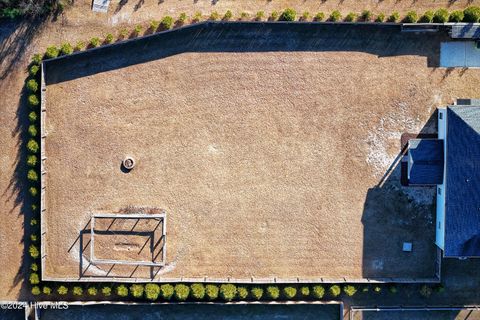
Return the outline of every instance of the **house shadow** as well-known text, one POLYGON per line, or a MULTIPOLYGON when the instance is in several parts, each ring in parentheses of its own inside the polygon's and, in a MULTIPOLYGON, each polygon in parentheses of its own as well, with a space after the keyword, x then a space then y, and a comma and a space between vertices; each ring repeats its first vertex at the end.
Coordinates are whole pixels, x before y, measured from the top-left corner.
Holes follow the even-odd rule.
POLYGON ((435 244, 435 187, 422 187, 402 186, 401 181, 402 176, 401 161, 407 150, 408 138, 436 138, 437 126, 437 111, 435 111, 419 132, 404 133, 398 142, 399 150, 398 154, 377 185, 369 189, 366 195, 362 217, 363 231, 363 252, 362 271, 363 277, 383 281, 408 281, 424 279, 432 280, 436 278, 436 266, 437 250, 435 244), (404 251, 404 243, 413 245, 411 251, 404 251))
POLYGON ((424 33, 402 32, 400 25, 362 24, 339 24, 308 22, 289 23, 275 22, 215 22, 209 21, 126 41, 113 44, 45 61, 45 80, 47 85, 57 83, 159 59, 182 53, 195 52, 288 52, 296 51, 311 52, 340 51, 365 52, 382 57, 409 55, 425 56, 430 67, 438 66, 440 43, 449 37, 445 29, 434 33, 424 33))

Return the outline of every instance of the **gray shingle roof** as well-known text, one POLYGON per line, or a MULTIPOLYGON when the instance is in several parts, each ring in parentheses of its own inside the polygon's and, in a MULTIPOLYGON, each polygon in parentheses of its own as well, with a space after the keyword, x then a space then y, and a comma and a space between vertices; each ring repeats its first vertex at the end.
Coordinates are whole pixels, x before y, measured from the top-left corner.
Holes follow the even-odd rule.
POLYGON ((444 160, 443 147, 443 140, 433 139, 411 139, 409 142, 408 154, 409 162, 409 184, 424 185, 429 185, 442 184, 443 182, 444 160))

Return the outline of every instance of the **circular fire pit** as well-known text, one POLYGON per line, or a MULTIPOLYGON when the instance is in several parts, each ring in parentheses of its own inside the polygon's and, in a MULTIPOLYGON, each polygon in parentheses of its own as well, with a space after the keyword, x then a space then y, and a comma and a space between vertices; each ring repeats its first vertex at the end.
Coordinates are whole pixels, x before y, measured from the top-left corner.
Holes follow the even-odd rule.
POLYGON ((125 169, 130 170, 132 170, 135 166, 135 160, 131 157, 127 156, 123 161, 122 163, 125 169))

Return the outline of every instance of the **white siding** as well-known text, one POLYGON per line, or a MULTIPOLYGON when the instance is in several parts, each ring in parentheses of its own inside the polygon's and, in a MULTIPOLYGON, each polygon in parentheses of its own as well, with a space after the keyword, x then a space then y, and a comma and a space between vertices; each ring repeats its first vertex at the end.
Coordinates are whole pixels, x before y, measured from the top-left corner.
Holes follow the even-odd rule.
POLYGON ((438 139, 443 139, 444 143, 444 165, 443 184, 437 186, 436 207, 436 240, 435 242, 438 247, 443 250, 444 249, 445 231, 445 196, 446 162, 446 115, 447 117, 446 109, 438 109, 438 139))

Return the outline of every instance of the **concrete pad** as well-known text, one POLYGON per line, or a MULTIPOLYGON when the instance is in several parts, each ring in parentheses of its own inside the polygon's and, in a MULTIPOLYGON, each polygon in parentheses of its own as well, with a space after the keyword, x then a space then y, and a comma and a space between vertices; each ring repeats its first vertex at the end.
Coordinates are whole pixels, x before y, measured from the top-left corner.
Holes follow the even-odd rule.
POLYGON ((463 41, 461 42, 445 42, 441 43, 440 58, 440 67, 452 68, 453 67, 472 68, 476 68, 480 67, 480 49, 477 49, 474 41, 463 41))

